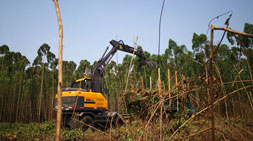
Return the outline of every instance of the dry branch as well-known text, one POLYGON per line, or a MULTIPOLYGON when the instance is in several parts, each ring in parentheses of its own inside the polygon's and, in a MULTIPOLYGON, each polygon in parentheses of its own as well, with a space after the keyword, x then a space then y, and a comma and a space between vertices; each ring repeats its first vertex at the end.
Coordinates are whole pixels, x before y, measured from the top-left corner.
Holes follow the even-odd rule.
POLYGON ((182 140, 192 137, 207 131, 211 129, 212 128, 208 128, 204 129, 200 131, 187 136, 181 138, 177 138, 177 139, 182 140))
MULTIPOLYGON (((195 114, 181 125, 171 136, 169 139, 170 140, 172 140, 176 133, 189 122, 190 122, 198 115, 207 110, 212 106, 210 104, 209 106, 203 109, 195 114)), ((225 99, 229 96, 233 94, 246 88, 249 88, 253 86, 246 86, 244 87, 243 87, 234 91, 230 93, 218 100, 213 103, 213 105, 215 105, 221 101, 225 99)))

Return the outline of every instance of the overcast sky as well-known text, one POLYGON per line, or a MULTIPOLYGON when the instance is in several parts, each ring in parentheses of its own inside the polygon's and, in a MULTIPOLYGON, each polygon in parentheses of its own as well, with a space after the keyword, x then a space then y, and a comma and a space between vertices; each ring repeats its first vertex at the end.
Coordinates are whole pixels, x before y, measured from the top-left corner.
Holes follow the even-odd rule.
MULTIPOLYGON (((68 61, 72 60, 79 64, 80 60, 86 59, 92 63, 96 60, 100 58, 107 45, 111 39, 122 40, 127 44, 132 46, 137 35, 139 38, 138 43, 145 50, 153 54, 157 54, 158 50, 158 29, 160 12, 163 0, 59 0, 59 5, 63 23, 63 32, 64 36, 63 43, 64 48, 63 53, 63 59, 68 61)), ((58 23, 53 0, 0 0, 0 46, 4 44, 8 45, 11 51, 20 52, 24 55, 32 62, 37 55, 37 50, 43 43, 47 43, 51 47, 51 51, 58 56, 58 23)), ((204 33, 205 35, 208 28, 208 24, 211 19, 221 14, 232 10, 233 14, 230 23, 230 27, 239 31, 243 31, 243 27, 246 22, 253 24, 253 0, 166 0, 162 19, 161 36, 161 54, 166 49, 170 38, 176 41, 178 45, 185 44, 190 51, 192 44, 191 42, 194 31, 198 34, 204 33)), ((217 26, 224 26, 225 21, 229 15, 225 15, 212 23, 217 26)), ((125 53, 118 53, 118 62, 120 64, 125 53)), ((217 43, 220 35, 216 35, 213 43, 217 43)), ((116 54, 113 60, 117 61, 116 54)))

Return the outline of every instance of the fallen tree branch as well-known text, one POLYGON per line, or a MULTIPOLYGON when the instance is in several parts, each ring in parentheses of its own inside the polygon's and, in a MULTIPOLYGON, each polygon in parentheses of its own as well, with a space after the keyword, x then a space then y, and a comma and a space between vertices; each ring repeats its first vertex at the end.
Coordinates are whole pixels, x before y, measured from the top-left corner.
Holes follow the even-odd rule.
POLYGON ((176 138, 180 140, 184 140, 184 139, 192 137, 204 132, 205 132, 211 129, 212 128, 208 128, 204 129, 200 131, 187 136, 180 138, 176 138))
MULTIPOLYGON (((173 133, 169 139, 170 140, 172 140, 176 133, 189 122, 191 122, 196 116, 205 111, 211 107, 211 105, 209 105, 209 106, 205 108, 193 115, 192 116, 192 117, 187 120, 173 133)), ((215 105, 221 101, 225 99, 229 96, 241 90, 252 87, 253 86, 246 86, 244 87, 243 87, 232 92, 218 100, 213 103, 213 105, 215 105)))

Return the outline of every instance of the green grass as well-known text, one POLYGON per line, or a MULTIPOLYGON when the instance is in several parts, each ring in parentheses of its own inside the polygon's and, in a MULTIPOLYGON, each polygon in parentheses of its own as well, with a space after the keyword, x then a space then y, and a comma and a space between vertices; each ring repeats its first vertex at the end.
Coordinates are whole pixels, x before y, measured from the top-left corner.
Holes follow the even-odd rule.
MULTIPOLYGON (((21 140, 30 139, 39 139, 54 140, 55 136, 56 129, 55 128, 55 123, 53 122, 45 122, 41 123, 31 123, 27 124, 21 123, 0 123, 0 140, 1 138, 10 139, 23 139, 21 140)), ((81 129, 63 129, 62 132, 62 138, 66 140, 81 139, 85 139, 85 136, 81 129)))
MULTIPOLYGON (((159 140, 159 122, 155 121, 150 122, 146 127, 147 121, 143 121, 139 119, 135 119, 131 124, 127 126, 123 126, 117 129, 114 128, 103 131, 97 131, 93 132, 90 130, 84 132, 80 129, 62 129, 62 140, 93 140, 97 141, 114 139, 115 140, 137 140, 140 138, 144 140, 159 140)), ((55 126, 55 122, 44 122, 42 123, 31 123, 27 124, 21 123, 0 123, 0 140, 37 140, 54 140, 56 131, 55 126)), ((168 123, 164 122, 163 125, 163 139, 168 140, 174 131, 188 119, 184 116, 188 113, 177 113, 175 118, 168 120, 168 123)), ((179 132, 175 135, 179 138, 193 134, 199 131, 210 127, 209 125, 210 123, 204 119, 201 118, 197 120, 193 120, 193 122, 179 130, 179 132)), ((245 138, 252 141, 253 137, 252 136, 239 128, 235 130, 226 124, 222 121, 216 120, 216 127, 223 131, 228 135, 232 136, 238 140, 241 140, 245 138), (239 130, 244 137, 238 134, 239 130)), ((253 132, 252 124, 240 122, 240 120, 231 118, 228 122, 244 128, 249 132, 253 132)), ((211 136, 210 135, 210 130, 190 138, 189 139, 195 140, 209 140, 211 136)), ((223 140, 225 136, 225 138, 230 139, 230 138, 216 130, 216 135, 217 139, 223 140)))

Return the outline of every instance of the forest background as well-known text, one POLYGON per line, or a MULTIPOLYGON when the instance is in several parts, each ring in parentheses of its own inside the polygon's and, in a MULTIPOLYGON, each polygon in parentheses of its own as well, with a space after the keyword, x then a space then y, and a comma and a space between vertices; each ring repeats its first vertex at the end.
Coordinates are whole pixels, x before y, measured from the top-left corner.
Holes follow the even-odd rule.
MULTIPOLYGON (((138 57, 134 58, 133 65, 129 68, 132 56, 130 55, 125 55, 121 63, 112 60, 105 70, 104 79, 104 85, 108 90, 106 96, 109 101, 110 111, 117 111, 121 113, 129 112, 136 121, 143 120, 147 122, 158 103, 158 90, 160 85, 162 89, 162 95, 166 97, 170 93, 174 101, 177 95, 183 100, 189 100, 190 104, 199 111, 204 111, 200 119, 210 119, 209 114, 205 110, 210 106, 209 81, 209 70, 210 42, 207 34, 201 34, 193 33, 192 40, 192 46, 178 45, 176 41, 166 38, 168 44, 161 46, 166 49, 159 55, 150 53, 145 50, 145 46, 138 45, 137 49, 143 51, 148 61, 154 62, 161 71, 161 86, 158 81, 158 70, 155 68, 149 68, 143 65, 141 73, 138 70, 138 57), (127 103, 125 108, 123 102, 127 103), (134 106, 135 110, 130 110, 134 106), (129 80, 128 73, 130 71, 129 80)), ((55 113, 53 109, 57 85, 57 75, 58 69, 57 58, 52 50, 51 45, 44 43, 38 49, 34 60, 30 60, 25 56, 18 52, 13 52, 12 47, 4 44, 0 46, 0 122, 5 123, 28 123, 35 122, 39 123, 47 121, 54 122, 55 118, 55 113)), ((216 118, 222 119, 231 120, 237 125, 241 124, 240 129, 247 134, 241 133, 234 129, 235 134, 247 140, 248 135, 252 135, 252 130, 253 100, 252 93, 253 79, 252 75, 253 61, 253 39, 233 34, 227 32, 225 43, 220 45, 213 59, 214 75, 213 73, 214 86, 215 110, 216 118), (241 129, 244 126, 247 130, 241 129)), ((97 63, 95 60, 93 63, 85 59, 80 61, 78 65, 73 61, 65 60, 63 63, 63 87, 69 87, 72 81, 82 77, 85 72, 90 76, 97 63)), ((173 132, 179 129, 183 123, 181 119, 182 115, 180 112, 180 117, 177 117, 176 126, 166 126, 172 127, 173 132)), ((244 32, 253 34, 253 25, 250 23, 244 23, 244 32)), ((231 132, 222 130, 218 125, 217 130, 225 134, 231 134, 231 132)), ((145 133, 146 129, 143 130, 136 128, 152 138, 152 131, 145 133)), ((142 137, 137 132, 132 138, 142 137)), ((157 129, 155 124, 151 128, 157 129)), ((100 54, 95 57, 100 58, 100 54)), ((72 50, 74 55, 76 51, 72 50)), ((155 119, 154 123, 158 123, 155 119)), ((165 136, 169 134, 163 133, 165 136)))
MULTIPOLYGON (((31 62, 19 52, 12 52, 7 45, 0 46, 1 56, 0 97, 0 103, 1 107, 0 122, 39 122, 47 120, 53 120, 54 116, 53 105, 55 97, 57 85, 57 59, 54 54, 50 50, 50 46, 44 42, 39 48, 37 52, 37 57, 31 62)), ((185 45, 179 45, 171 39, 169 39, 167 48, 160 56, 144 51, 146 58, 150 61, 157 62, 157 67, 161 68, 161 80, 165 89, 167 89, 168 75, 167 70, 169 69, 172 75, 177 71, 179 81, 186 78, 190 86, 195 87, 203 85, 203 78, 199 78, 206 72, 204 65, 208 60, 210 49, 210 44, 205 34, 194 34, 192 40, 192 52, 188 50, 185 45)), ((216 75, 220 82, 232 82, 242 80, 252 80, 253 58, 253 44, 252 39, 246 37, 238 36, 229 33, 227 38, 231 45, 222 44, 218 50, 215 59, 215 66, 218 71, 216 75)), ((115 61, 111 61, 106 68, 104 78, 104 85, 108 90, 108 97, 111 111, 118 110, 119 99, 125 91, 126 79, 131 58, 131 55, 125 55, 122 63, 117 65, 115 61)), ((153 83, 153 89, 157 88, 156 84, 157 80, 157 70, 143 66, 142 72, 138 72, 138 57, 135 57, 133 65, 131 69, 130 77, 127 89, 136 89, 140 87, 146 89, 150 89, 150 76, 153 83)), ((85 72, 90 76, 97 63, 96 61, 91 64, 88 60, 81 60, 78 65, 72 61, 63 61, 63 87, 69 87, 72 81, 81 78, 85 72)), ((234 116, 243 116, 242 112, 250 114, 253 108, 252 101, 252 88, 246 92, 242 91, 242 94, 233 97, 233 99, 229 100, 225 108, 221 106, 221 113, 228 113, 234 116), (225 112, 225 109, 230 111, 225 112)), ((252 85, 252 82, 243 82, 225 86, 226 91, 243 87, 248 85, 252 85)), ((253 24, 244 23, 244 32, 249 33, 253 33, 253 24)), ((206 97, 206 91, 198 93, 199 97, 206 97)), ((138 50, 142 50, 142 46, 138 46, 138 50)), ((173 86, 175 81, 171 80, 173 86)), ((250 118, 246 116, 248 121, 250 118)))

